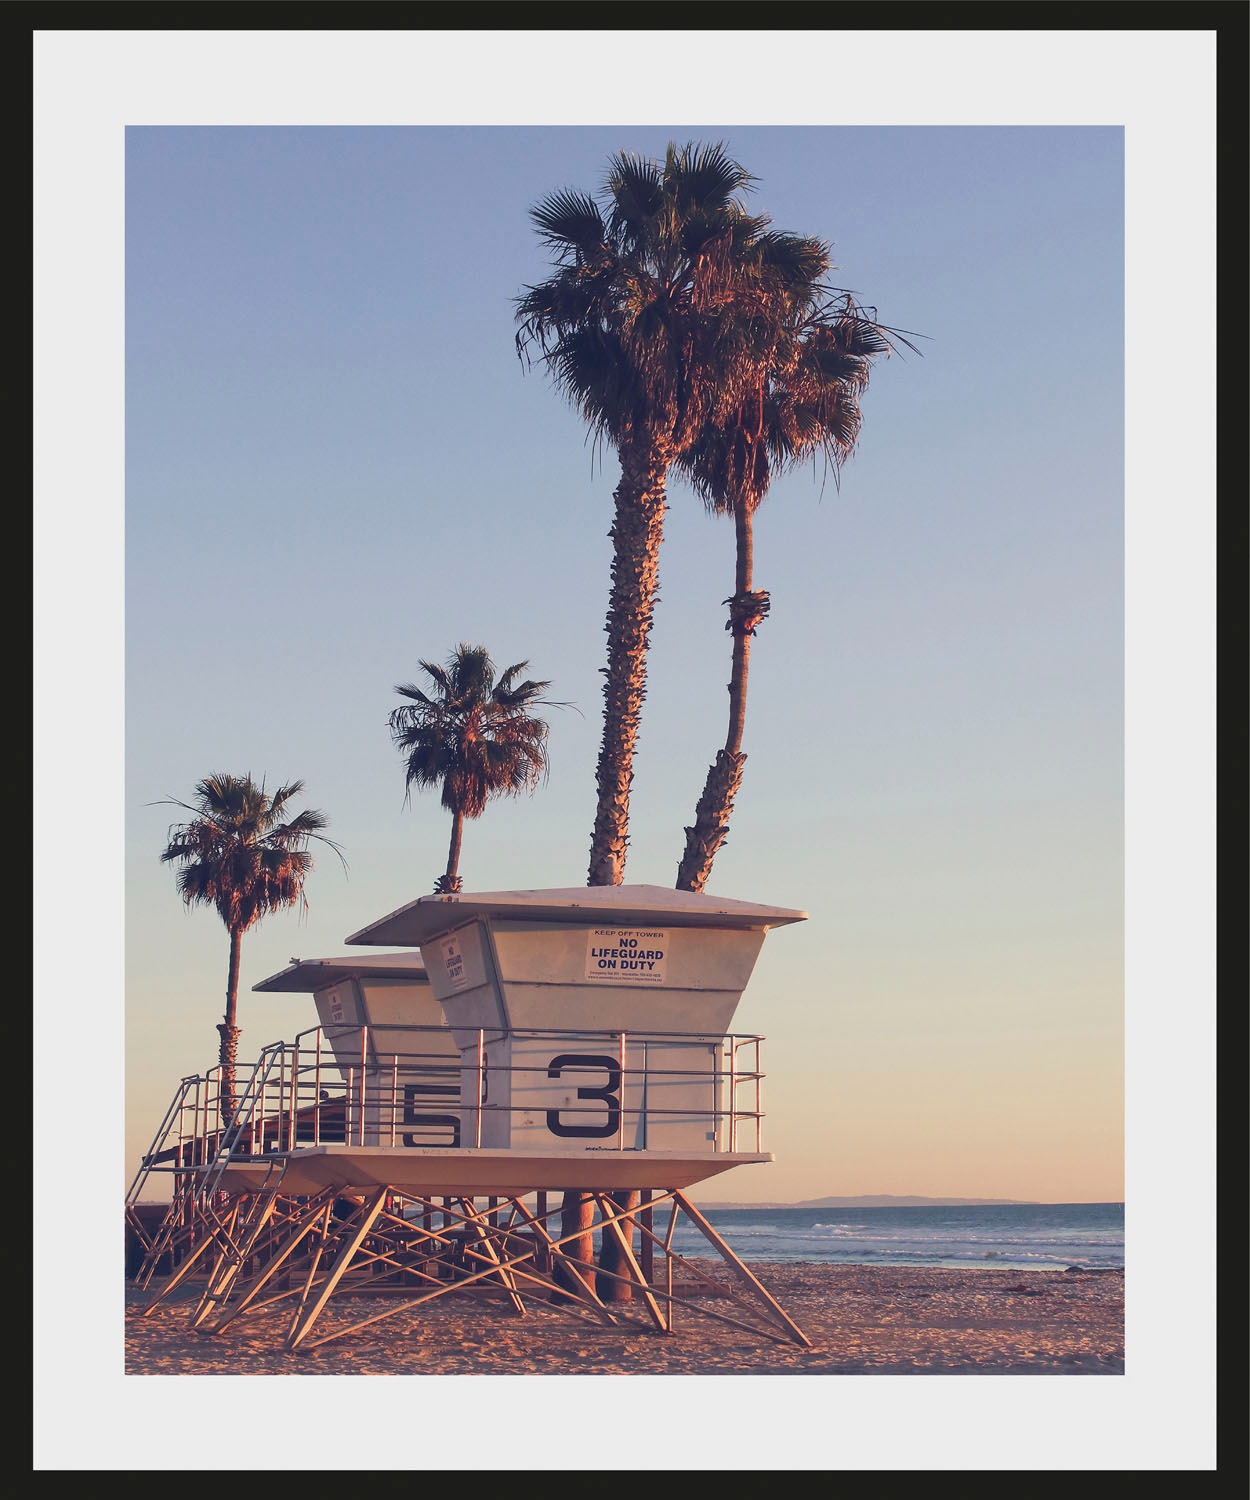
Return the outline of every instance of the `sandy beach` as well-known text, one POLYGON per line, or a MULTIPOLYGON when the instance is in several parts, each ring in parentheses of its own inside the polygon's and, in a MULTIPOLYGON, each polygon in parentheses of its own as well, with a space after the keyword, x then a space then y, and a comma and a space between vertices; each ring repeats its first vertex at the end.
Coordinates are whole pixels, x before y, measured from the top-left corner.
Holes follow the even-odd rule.
MULTIPOLYGON (((525 1313, 460 1295, 401 1311, 318 1348, 284 1350, 289 1315, 277 1309, 241 1317, 213 1336, 190 1328, 190 1302, 161 1302, 144 1316, 154 1292, 126 1286, 125 1369, 126 1375, 361 1375, 649 1375, 1116 1375, 1124 1373, 1124 1271, 1036 1271, 900 1268, 812 1263, 753 1263, 750 1268, 811 1343, 807 1348, 724 1325, 684 1309, 672 1334, 657 1333, 638 1320, 623 1327, 596 1328, 531 1301, 525 1313)), ((333 1303, 334 1327, 374 1316, 385 1305, 380 1298, 357 1297, 333 1303)))

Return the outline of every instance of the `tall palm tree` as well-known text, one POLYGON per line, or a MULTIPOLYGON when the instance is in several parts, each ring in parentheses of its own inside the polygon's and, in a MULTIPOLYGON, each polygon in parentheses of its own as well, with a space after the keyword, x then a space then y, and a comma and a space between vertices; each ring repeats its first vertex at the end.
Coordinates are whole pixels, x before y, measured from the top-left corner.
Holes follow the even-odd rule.
POLYGON ((446 869, 433 888, 438 895, 461 891, 459 867, 464 820, 479 818, 492 797, 531 791, 547 772, 547 723, 531 711, 538 706, 562 707, 541 696, 550 682, 518 679, 528 666, 526 660, 508 667, 496 680, 494 664, 485 646, 461 643, 442 666, 425 660, 418 663, 433 685, 429 694, 413 684, 396 685, 396 691, 409 701, 393 710, 388 719, 395 746, 406 756, 405 802, 414 787, 440 787, 442 804, 453 816, 446 869))
POLYGON ((707 421, 722 413, 735 396, 742 292, 763 272, 809 282, 821 276, 827 262, 817 241, 767 232, 768 218, 748 215, 740 198, 754 180, 720 145, 669 145, 663 163, 624 152, 611 157, 604 188, 598 198, 566 189, 551 195, 531 210, 532 222, 557 263, 553 276, 517 297, 517 349, 524 360, 536 351, 558 388, 584 416, 595 439, 613 444, 622 469, 613 500, 611 587, 605 627, 608 637, 602 738, 596 773, 598 798, 590 851, 589 886, 619 884, 625 871, 632 769, 646 684, 646 655, 656 596, 668 470, 707 421))
MULTIPOLYGON (((605 185, 598 198, 568 190, 550 195, 531 211, 532 222, 557 263, 554 275, 517 298, 517 351, 525 360, 536 350, 559 389, 583 415, 596 441, 608 440, 617 451, 621 475, 613 497, 611 586, 605 627, 608 639, 602 735, 596 773, 598 799, 590 847, 589 886, 621 884, 626 863, 633 762, 646 686, 646 656, 656 596, 668 470, 706 423, 730 410, 738 393, 744 343, 743 309, 763 276, 800 286, 815 284, 827 268, 827 254, 818 241, 769 232, 767 217, 748 215, 741 197, 755 181, 722 145, 669 145, 662 163, 624 152, 610 158, 605 185)), ((561 1234, 571 1236, 570 1252, 585 1262, 593 1258, 590 1199, 567 1192, 562 1201, 561 1234)))
POLYGON ((735 526, 735 590, 729 599, 727 629, 733 636, 728 725, 725 742, 710 766, 679 865, 676 888, 697 892, 704 890, 715 856, 727 836, 729 820, 744 773, 746 756, 742 751, 752 637, 770 610, 770 594, 753 586, 753 520, 774 475, 820 453, 837 483, 841 466, 854 450, 862 422, 860 397, 867 385, 873 358, 891 353, 893 336, 914 349, 905 337, 878 324, 874 313, 858 308, 849 294, 810 297, 786 292, 772 299, 771 340, 741 389, 739 401, 721 418, 708 421, 677 463, 711 513, 731 516, 735 526))
POLYGON ((346 868, 340 848, 320 832, 328 825, 323 813, 309 808, 289 816, 289 804, 304 789, 302 780, 281 785, 271 797, 251 776, 216 773, 197 782, 191 804, 170 797, 163 801, 193 814, 190 820, 170 827, 160 862, 177 864, 176 887, 186 906, 208 905, 216 909, 229 933, 229 959, 224 1018, 218 1027, 222 1122, 230 1125, 236 1110, 235 1076, 238 1047, 237 1002, 242 935, 272 912, 296 906, 306 913, 305 881, 314 864, 308 845, 315 840, 335 850, 346 868))

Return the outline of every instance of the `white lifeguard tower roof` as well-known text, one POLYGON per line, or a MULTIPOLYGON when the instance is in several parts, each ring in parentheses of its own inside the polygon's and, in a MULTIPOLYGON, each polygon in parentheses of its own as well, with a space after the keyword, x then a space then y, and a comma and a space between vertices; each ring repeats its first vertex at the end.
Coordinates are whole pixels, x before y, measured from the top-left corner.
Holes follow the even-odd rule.
POLYGON ((409 952, 369 955, 349 955, 316 959, 292 959, 289 966, 252 986, 254 992, 314 993, 328 988, 345 979, 367 979, 390 978, 425 980, 428 974, 419 952, 409 952))
POLYGON ((492 917, 525 921, 564 922, 588 926, 596 924, 763 930, 807 919, 805 911, 643 884, 469 893, 423 896, 345 938, 347 944, 410 944, 417 947, 477 917, 492 917))

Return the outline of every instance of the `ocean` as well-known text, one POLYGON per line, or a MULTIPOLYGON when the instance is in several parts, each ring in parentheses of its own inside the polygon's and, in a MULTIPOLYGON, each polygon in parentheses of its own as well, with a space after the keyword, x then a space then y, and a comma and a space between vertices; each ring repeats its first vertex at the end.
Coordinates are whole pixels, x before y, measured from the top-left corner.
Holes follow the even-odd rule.
MULTIPOLYGON (((1033 1269, 1108 1269, 1124 1267, 1124 1205, 1120 1203, 1039 1204, 699 1209, 702 1214, 741 1260, 765 1262, 817 1262, 890 1266, 1033 1269)), ((704 1256, 714 1252, 701 1233, 682 1217, 673 1239, 673 1250, 688 1256, 704 1256)))

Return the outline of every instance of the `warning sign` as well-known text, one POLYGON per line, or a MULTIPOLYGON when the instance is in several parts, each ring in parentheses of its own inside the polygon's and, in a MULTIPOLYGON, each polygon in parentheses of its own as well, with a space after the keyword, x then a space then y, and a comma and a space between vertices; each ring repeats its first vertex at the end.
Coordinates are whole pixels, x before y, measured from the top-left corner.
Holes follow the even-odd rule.
POLYGON ((589 933, 585 976, 586 980, 622 984, 663 984, 666 980, 666 967, 669 944, 669 932, 632 929, 594 929, 589 933))
POLYGON ((466 972, 463 951, 461 947, 459 934, 455 934, 440 941, 439 952, 441 961, 445 967, 445 975, 448 987, 453 991, 464 988, 468 983, 468 976, 466 972))

